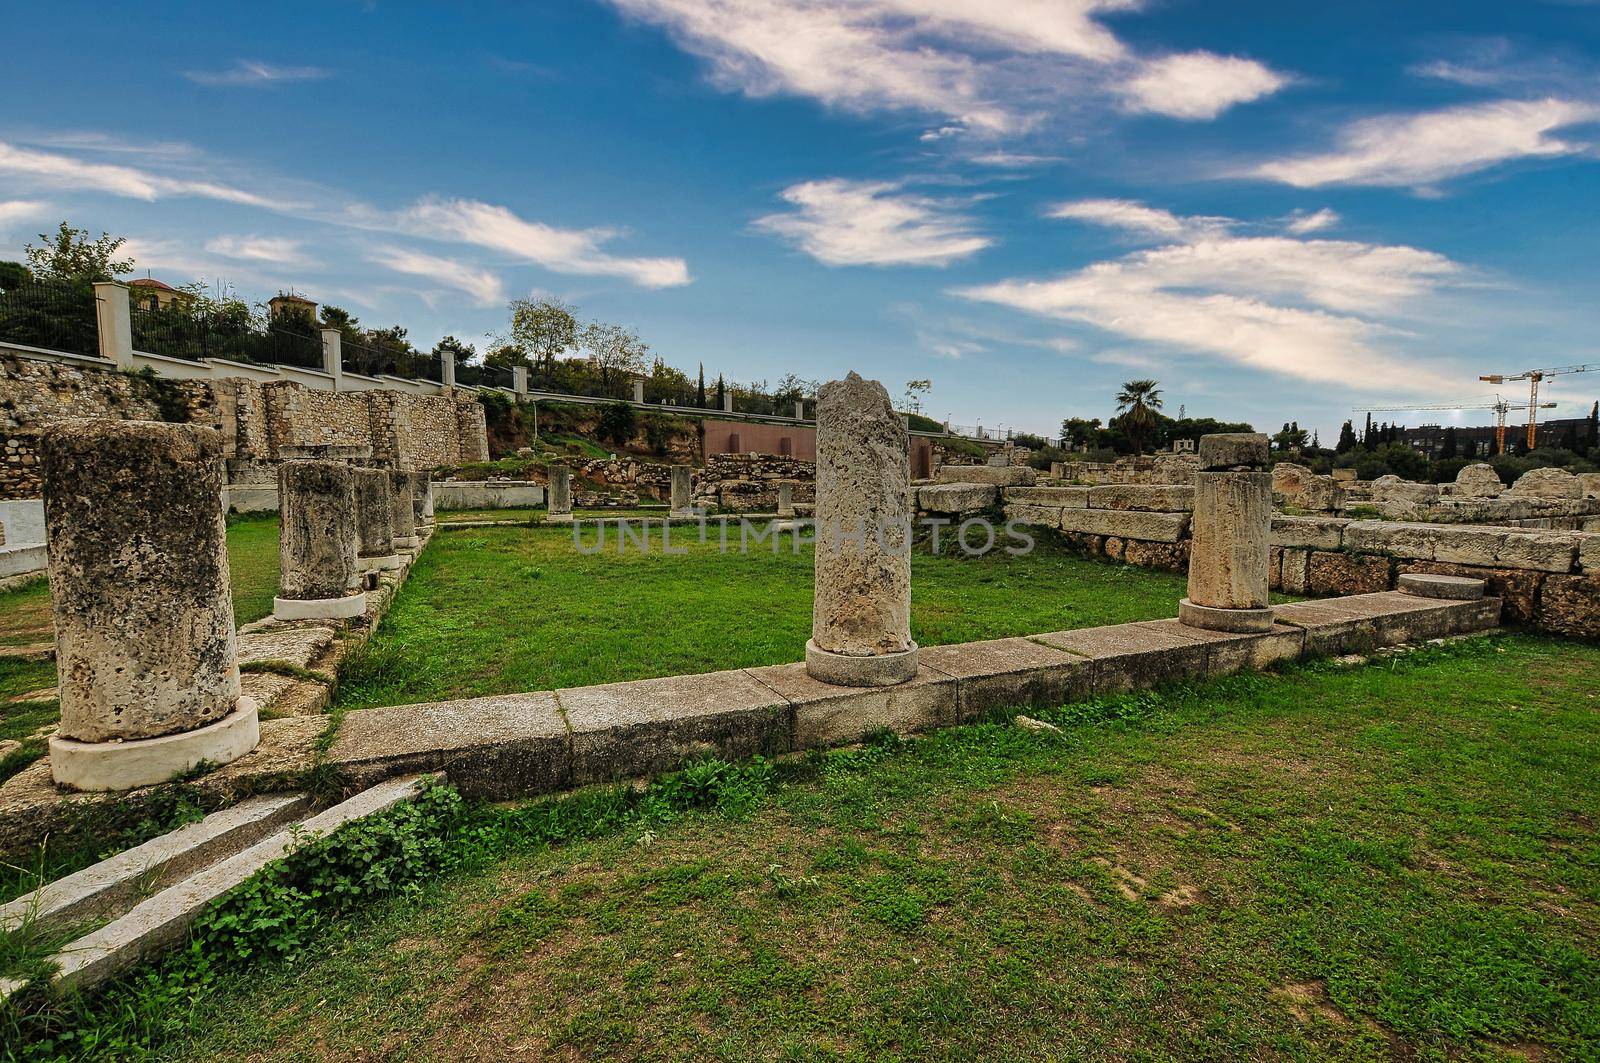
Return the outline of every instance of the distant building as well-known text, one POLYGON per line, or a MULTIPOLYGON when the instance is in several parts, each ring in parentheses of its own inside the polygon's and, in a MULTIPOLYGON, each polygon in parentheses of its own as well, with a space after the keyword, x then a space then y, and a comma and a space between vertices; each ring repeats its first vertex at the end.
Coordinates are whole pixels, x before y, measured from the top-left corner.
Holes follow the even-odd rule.
POLYGON ((285 317, 297 317, 317 321, 318 302, 290 293, 281 293, 268 301, 269 318, 276 320, 285 317))
MULTIPOLYGON (((1538 422, 1537 441, 1540 446, 1563 446, 1571 436, 1582 442, 1587 436, 1590 421, 1585 417, 1552 419, 1538 422)), ((1493 425, 1455 426, 1458 458, 1487 457, 1493 454, 1496 429, 1493 425)), ((1401 440, 1431 459, 1438 459, 1443 448, 1445 435, 1451 426, 1428 424, 1402 430, 1401 440)), ((1509 419, 1506 428, 1506 450, 1511 451, 1525 438, 1526 422, 1509 419)))
POLYGON ((129 281, 130 304, 150 310, 164 309, 175 303, 186 303, 192 301, 193 296, 189 293, 180 291, 154 278, 146 277, 129 281))

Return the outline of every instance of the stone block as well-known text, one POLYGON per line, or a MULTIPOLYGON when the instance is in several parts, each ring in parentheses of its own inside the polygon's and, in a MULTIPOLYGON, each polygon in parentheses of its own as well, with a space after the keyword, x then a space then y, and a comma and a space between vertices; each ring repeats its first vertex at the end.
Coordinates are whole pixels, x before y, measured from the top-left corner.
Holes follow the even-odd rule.
POLYGON ((1284 548, 1282 554, 1279 587, 1282 592, 1288 594, 1303 595, 1308 593, 1310 549, 1284 548))
POLYGON ((1577 557, 1577 566, 1583 573, 1591 575, 1600 575, 1600 534, 1590 533, 1581 533, 1578 540, 1577 557))
POLYGON ((1433 560, 1440 526, 1420 523, 1363 520, 1350 522, 1343 531, 1343 549, 1350 551, 1381 553, 1410 560, 1433 560))
POLYGON ((792 749, 793 715, 790 703, 743 669, 558 690, 555 695, 570 727, 572 747, 572 782, 573 786, 674 770, 687 761, 713 756, 735 761, 758 755, 776 755, 792 749))
POLYGON ((1004 489, 1004 500, 1008 503, 1017 503, 1044 507, 1067 508, 1084 508, 1088 507, 1091 488, 1086 486, 1062 486, 1058 487, 1012 487, 1004 489))
POLYGON ((1147 621, 1145 626, 1151 629, 1193 639, 1206 647, 1205 675, 1212 677, 1233 674, 1247 670, 1261 670, 1281 662, 1298 659, 1303 650, 1304 629, 1276 622, 1268 631, 1256 633, 1233 633, 1186 626, 1177 620, 1147 621))
POLYGON ((956 679, 924 663, 911 681, 888 687, 844 687, 821 682, 811 677, 802 663, 749 669, 748 675, 790 706, 793 716, 793 745, 796 750, 854 743, 877 731, 890 730, 903 735, 954 724, 958 718, 958 687, 956 679))
POLYGON ((1171 543, 1128 539, 1123 552, 1123 559, 1126 563, 1144 567, 1176 572, 1186 571, 1191 546, 1188 540, 1171 543))
POLYGON ((1102 536, 1112 536, 1157 542, 1174 543, 1183 538, 1189 523, 1189 515, 1182 513, 1159 513, 1097 509, 1064 509, 1060 526, 1063 531, 1102 536))
POLYGON ((1550 575, 1545 577, 1537 599, 1533 617, 1534 626, 1542 630, 1592 639, 1600 637, 1600 575, 1550 575))
POLYGON ((963 514, 979 512, 994 504, 999 494, 999 488, 992 484, 968 483, 938 483, 917 488, 919 509, 938 514, 963 514))
POLYGON ((1349 595, 1371 593, 1387 590, 1390 586, 1390 560, 1387 556, 1358 555, 1341 552, 1314 551, 1308 557, 1306 593, 1318 595, 1349 595))
POLYGON ((1101 552, 1110 560, 1123 561, 1126 540, 1116 536, 1107 536, 1101 544, 1101 552))
POLYGON ((1450 493, 1458 497, 1481 498, 1491 498, 1500 495, 1506 487, 1492 466, 1486 463, 1476 463, 1462 468, 1450 488, 1450 493))
POLYGON ((1021 637, 925 648, 921 649, 921 662, 957 679, 957 716, 960 721, 974 720, 993 710, 1021 707, 1048 708, 1089 696, 1092 688, 1092 661, 1021 637))
POLYGON ((1280 606, 1276 611, 1280 621, 1305 628, 1307 655, 1332 655, 1369 651, 1376 647, 1489 629, 1499 624, 1500 602, 1492 597, 1476 601, 1449 601, 1428 599, 1391 591, 1280 606))
POLYGON ((1344 546, 1343 536, 1345 527, 1351 522, 1346 518, 1287 516, 1278 515, 1273 517, 1271 542, 1276 546, 1325 550, 1338 550, 1344 546))
POLYGON ((1154 628, 1146 622, 1097 628, 1061 631, 1032 636, 1033 641, 1090 659, 1093 667, 1092 690, 1097 694, 1126 692, 1150 688, 1165 682, 1203 677, 1207 666, 1206 645, 1196 639, 1169 629, 1154 628))
POLYGON ((1524 624, 1532 622, 1540 586, 1547 575, 1536 570, 1493 568, 1438 562, 1417 562, 1398 565, 1399 573, 1420 573, 1448 575, 1485 580, 1488 594, 1502 600, 1505 617, 1508 621, 1524 624))
POLYGON ((463 794, 492 801, 550 792, 569 786, 571 778, 568 729, 553 693, 541 692, 356 710, 346 714, 326 761, 348 786, 363 788, 391 776, 443 770, 463 794))
POLYGON ((266 661, 283 662, 298 668, 309 668, 331 645, 335 636, 333 629, 320 626, 301 627, 295 626, 278 626, 238 635, 238 659, 241 665, 266 661))
POLYGON ((1576 476, 1566 470, 1557 468, 1537 468, 1524 473, 1506 491, 1507 495, 1547 498, 1576 499, 1583 497, 1583 488, 1576 476))
MULTIPOLYGON (((1574 566, 1579 542, 1578 533, 1511 532, 1506 534, 1498 549, 1496 562, 1503 567, 1527 568, 1556 573, 1569 573, 1574 566)), ((1437 559, 1447 559, 1436 555, 1437 559)))
POLYGON ((1003 509, 1006 520, 1055 528, 1059 527, 1063 509, 1037 505, 1013 503, 1007 503, 1003 509))
POLYGON ((1267 435, 1256 433, 1218 433, 1201 436, 1197 451, 1200 468, 1206 470, 1224 470, 1239 467, 1265 467, 1269 461, 1269 441, 1267 435))
POLYGON ((940 483, 968 483, 987 484, 1003 487, 1032 486, 1036 481, 1036 471, 1026 466, 976 466, 944 465, 936 473, 934 479, 940 483))
POLYGON ((1088 488, 1088 504, 1090 508, 1116 510, 1166 512, 1180 512, 1193 510, 1195 489, 1191 486, 1114 484, 1088 488))
POLYGON ((1486 585, 1484 580, 1450 575, 1423 573, 1400 573, 1396 580, 1396 590, 1422 597, 1452 600, 1478 600, 1485 596, 1486 585))

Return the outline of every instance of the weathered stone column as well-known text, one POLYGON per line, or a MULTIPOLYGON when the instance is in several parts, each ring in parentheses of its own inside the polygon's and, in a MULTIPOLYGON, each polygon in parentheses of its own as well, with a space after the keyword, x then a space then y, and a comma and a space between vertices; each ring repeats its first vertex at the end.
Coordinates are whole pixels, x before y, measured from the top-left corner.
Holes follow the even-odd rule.
POLYGON ((571 470, 564 466, 554 465, 549 467, 548 505, 547 520, 554 522, 569 522, 573 521, 572 508, 571 470))
POLYGON ((1268 437, 1260 434, 1237 433, 1202 436, 1199 447, 1200 469, 1194 476, 1194 506, 1187 597, 1179 603, 1179 620, 1189 626, 1232 632, 1266 631, 1272 627, 1273 615, 1268 596, 1271 523, 1271 474, 1263 470, 1268 460, 1268 437))
POLYGON ((671 468, 670 503, 669 516, 675 518, 684 518, 692 515, 692 468, 686 465, 676 465, 671 468))
POLYGON ((60 691, 60 727, 49 743, 52 774, 58 784, 83 790, 120 790, 162 782, 202 764, 225 765, 253 749, 260 738, 255 704, 241 696, 224 522, 222 440, 216 431, 189 425, 105 420, 68 422, 46 431, 42 440, 47 551, 60 691))
POLYGON ((409 472, 398 470, 388 470, 391 492, 391 523, 394 548, 399 552, 415 552, 421 543, 416 535, 415 509, 413 499, 412 483, 409 472))
POLYGON ((792 498, 792 484, 788 482, 780 482, 777 486, 776 515, 780 518, 793 518, 795 514, 792 498))
POLYGON ((389 472, 381 469, 358 468, 353 470, 358 567, 362 572, 399 569, 400 561, 393 542, 393 494, 389 472))
POLYGON ((365 613, 366 599, 359 587, 354 479, 356 471, 346 463, 334 461, 290 461, 280 464, 278 472, 280 509, 280 591, 274 602, 274 617, 281 621, 317 619, 352 619, 365 613))
POLYGON ((434 521, 431 474, 425 470, 407 473, 413 505, 414 523, 419 532, 431 527, 434 521))
POLYGON ((887 686, 909 681, 916 676, 918 648, 910 636, 910 531, 908 433, 882 385, 851 372, 845 380, 830 382, 821 389, 817 410, 815 586, 812 639, 807 643, 807 673, 824 682, 850 686, 887 686))

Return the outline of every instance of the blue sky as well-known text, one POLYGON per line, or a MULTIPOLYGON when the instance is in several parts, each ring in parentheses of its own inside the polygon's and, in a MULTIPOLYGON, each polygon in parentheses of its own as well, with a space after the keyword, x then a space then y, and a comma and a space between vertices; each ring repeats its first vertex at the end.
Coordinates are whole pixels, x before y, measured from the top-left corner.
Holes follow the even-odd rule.
MULTIPOLYGON (((744 380, 867 374, 899 392, 912 377, 932 379, 931 415, 1048 432, 1065 416, 1107 416, 1119 381, 1141 375, 1161 380, 1170 412, 1316 427, 1327 443, 1352 406, 1493 399, 1478 374, 1600 360, 1596 295, 1600 285, 1600 7, 1594 3, 1310 4, 1071 0, 555 0, 523 4, 400 5, 380 2, 272 5, 29 5, 7 14, 7 106, 0 110, 0 256, 62 220, 127 236, 140 268, 170 283, 222 279, 253 299, 290 287, 377 325, 403 324, 422 347, 448 332, 474 343, 504 325, 508 298, 553 293, 591 316, 632 325, 668 362, 744 380)), ((1600 384, 1593 375, 1565 377, 1548 390, 1565 415, 1586 410, 1600 384)), ((1484 424, 1480 413, 1429 417, 1484 424)))

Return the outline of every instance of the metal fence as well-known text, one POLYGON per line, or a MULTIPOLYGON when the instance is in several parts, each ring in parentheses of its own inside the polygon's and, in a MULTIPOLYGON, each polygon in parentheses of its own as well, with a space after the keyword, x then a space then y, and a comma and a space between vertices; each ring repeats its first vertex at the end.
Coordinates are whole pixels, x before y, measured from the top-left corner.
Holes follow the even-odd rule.
POLYGON ((94 289, 88 284, 31 281, 0 291, 0 339, 20 345, 90 356, 98 355, 98 331, 94 289))
POLYGON ((164 306, 153 302, 131 305, 130 314, 134 350, 190 361, 211 358, 267 365, 282 365, 315 369, 323 367, 321 337, 275 320, 263 324, 256 319, 234 313, 210 314, 174 302, 164 306))
POLYGON ((503 388, 509 390, 514 388, 515 376, 513 370, 507 367, 462 363, 458 363, 454 369, 457 385, 503 388))

